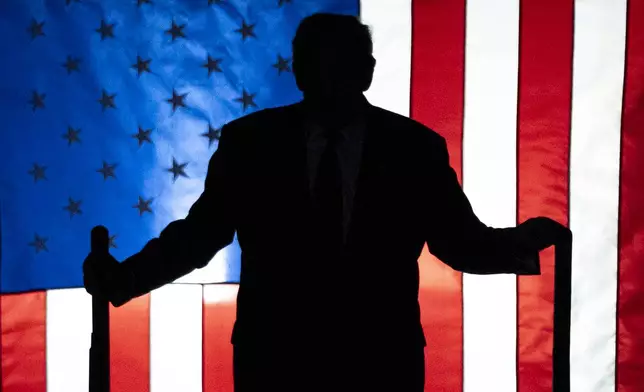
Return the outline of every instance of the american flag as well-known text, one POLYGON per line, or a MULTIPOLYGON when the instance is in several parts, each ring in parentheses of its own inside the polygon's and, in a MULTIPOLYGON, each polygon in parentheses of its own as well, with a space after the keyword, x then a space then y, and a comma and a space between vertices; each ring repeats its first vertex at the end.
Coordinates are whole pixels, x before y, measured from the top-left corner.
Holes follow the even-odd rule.
MULTIPOLYGON (((506 228, 533 216, 546 215, 568 225, 576 237, 572 253, 571 391, 580 392, 643 392, 644 354, 644 184, 640 172, 644 167, 644 0, 252 0, 5 0, 0 3, 0 132, 0 390, 4 392, 87 391, 92 301, 82 287, 81 264, 89 249, 89 230, 100 223, 111 229, 111 253, 118 259, 127 258, 173 219, 182 218, 202 190, 208 160, 217 147, 220 127, 231 120, 257 110, 293 103, 301 98, 292 76, 290 42, 301 18, 319 11, 357 15, 372 28, 377 63, 373 85, 366 94, 371 103, 418 120, 447 138, 452 163, 478 216, 488 225, 506 228)), ((426 391, 462 392, 543 392, 551 390, 554 282, 553 251, 542 253, 542 276, 533 277, 461 275, 423 251, 420 261, 420 300, 426 339, 426 391)), ((117 309, 110 309, 111 392, 232 391, 232 357, 229 339, 234 318, 240 251, 236 240, 206 267, 117 309)))

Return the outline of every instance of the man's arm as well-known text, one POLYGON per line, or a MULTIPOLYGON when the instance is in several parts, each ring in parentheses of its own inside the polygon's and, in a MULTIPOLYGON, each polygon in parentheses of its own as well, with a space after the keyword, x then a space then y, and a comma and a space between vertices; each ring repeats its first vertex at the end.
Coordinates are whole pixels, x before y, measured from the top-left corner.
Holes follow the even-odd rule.
POLYGON ((185 218, 173 221, 160 233, 159 237, 149 241, 140 252, 128 258, 119 264, 110 299, 114 306, 120 306, 133 298, 147 293, 191 272, 195 269, 205 267, 218 251, 233 242, 235 229, 233 218, 233 175, 236 144, 231 138, 230 130, 223 126, 218 148, 210 160, 203 193, 193 205, 185 218))
POLYGON ((444 137, 440 137, 437 148, 432 149, 434 155, 426 170, 431 177, 429 187, 432 194, 427 217, 428 222, 426 240, 430 252, 443 262, 458 271, 475 274, 492 274, 507 273, 529 275, 540 273, 539 258, 539 249, 527 244, 517 228, 492 228, 481 222, 475 214, 458 181, 457 175, 449 163, 449 156, 444 137))

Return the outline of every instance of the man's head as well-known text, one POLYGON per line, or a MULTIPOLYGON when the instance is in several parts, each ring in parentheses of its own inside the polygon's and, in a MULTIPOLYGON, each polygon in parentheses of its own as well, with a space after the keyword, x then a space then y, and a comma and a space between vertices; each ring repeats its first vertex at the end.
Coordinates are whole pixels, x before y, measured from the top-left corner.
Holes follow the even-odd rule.
POLYGON ((373 45, 369 28, 361 23, 356 17, 345 15, 318 13, 303 19, 298 28, 293 43, 293 69, 298 87, 306 96, 313 96, 321 98, 339 98, 344 96, 360 94, 368 89, 372 80, 375 63, 372 53, 373 45))

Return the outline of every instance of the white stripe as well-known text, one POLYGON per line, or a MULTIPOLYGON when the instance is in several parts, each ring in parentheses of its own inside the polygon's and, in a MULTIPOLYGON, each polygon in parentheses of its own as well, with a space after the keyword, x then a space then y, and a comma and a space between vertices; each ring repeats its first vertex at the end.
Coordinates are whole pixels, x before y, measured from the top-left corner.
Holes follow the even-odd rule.
POLYGON ((185 391, 198 392, 202 390, 202 287, 198 285, 169 284, 152 292, 150 301, 150 386, 151 392, 168 392, 185 391))
POLYGON ((362 0, 361 5, 361 20, 371 28, 374 45, 374 56, 377 62, 372 85, 366 94, 367 99, 373 104, 402 115, 409 116, 410 108, 411 43, 411 0, 362 0))
POLYGON ((175 280, 175 283, 184 283, 193 284, 195 283, 204 284, 224 282, 231 278, 229 271, 233 265, 239 262, 240 253, 238 241, 234 240, 233 243, 218 251, 208 264, 202 268, 198 268, 186 275, 175 280))
MULTIPOLYGON (((463 163, 463 185, 477 215, 487 225, 495 227, 516 226, 516 137, 518 54, 519 0, 473 0, 467 2, 465 73, 465 89, 463 163)), ((464 392, 516 392, 516 277, 512 275, 481 276, 465 274, 463 279, 464 323, 464 392)))
POLYGON ((210 284, 208 285, 204 285, 203 298, 203 302, 207 305, 215 305, 222 304, 227 305, 234 304, 236 301, 238 290, 238 285, 230 284, 210 284))
POLYGON ((83 289, 47 290, 46 299, 46 360, 47 392, 87 392, 89 383, 89 352, 91 341, 92 320, 91 315, 91 296, 83 289))
POLYGON ((571 331, 571 390, 582 392, 615 392, 615 355, 617 272, 617 248, 621 114, 626 22, 626 0, 585 0, 576 2, 573 68, 570 199, 570 226, 574 236, 572 303, 573 309, 571 331))

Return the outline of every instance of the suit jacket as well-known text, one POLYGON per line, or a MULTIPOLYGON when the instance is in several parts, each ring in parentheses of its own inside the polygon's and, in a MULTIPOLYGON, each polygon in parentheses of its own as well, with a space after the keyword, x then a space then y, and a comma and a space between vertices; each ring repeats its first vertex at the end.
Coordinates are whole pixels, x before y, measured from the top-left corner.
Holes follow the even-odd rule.
POLYGON ((332 344, 425 345, 418 301, 419 274, 417 261, 425 243, 436 257, 456 270, 476 274, 516 273, 539 274, 538 252, 523 249, 514 236, 514 228, 490 228, 477 218, 451 167, 444 138, 416 121, 367 104, 365 139, 350 228, 344 250, 330 253, 319 240, 311 220, 306 158, 303 103, 293 105, 259 111, 231 122, 223 127, 218 148, 211 159, 203 193, 191 208, 186 218, 171 223, 139 252, 121 263, 125 283, 111 300, 117 306, 206 265, 219 250, 231 243, 236 231, 242 252, 240 284, 237 301, 237 316, 232 335, 232 344, 332 344))

